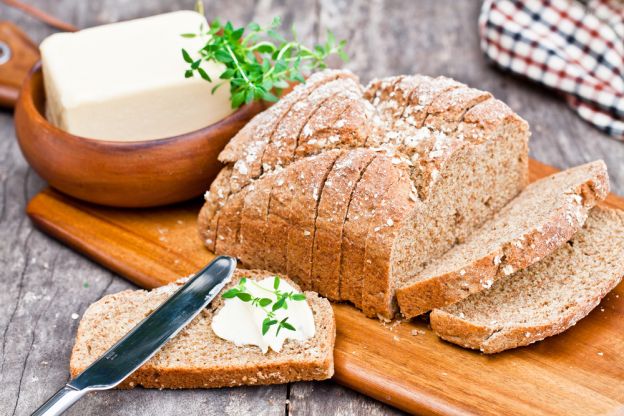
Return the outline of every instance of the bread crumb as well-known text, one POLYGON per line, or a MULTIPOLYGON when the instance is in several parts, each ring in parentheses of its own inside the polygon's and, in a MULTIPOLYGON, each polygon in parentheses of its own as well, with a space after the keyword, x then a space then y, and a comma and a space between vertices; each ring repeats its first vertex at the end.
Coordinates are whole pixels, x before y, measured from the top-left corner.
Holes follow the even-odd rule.
POLYGON ((509 265, 506 265, 503 269, 503 271, 505 275, 511 275, 514 271, 514 270, 513 266, 509 265))
POLYGON ((411 331, 411 335, 413 336, 424 335, 425 333, 425 331, 422 331, 415 329, 411 331))
POLYGON ((80 317, 79 316, 77 313, 72 313, 71 315, 71 319, 76 320, 80 317))
POLYGON ((493 282, 493 280, 491 279, 487 279, 486 282, 482 283, 483 288, 488 289, 492 286, 493 282))
POLYGON ((501 256, 495 256, 493 262, 494 265, 498 265, 501 264, 501 256))

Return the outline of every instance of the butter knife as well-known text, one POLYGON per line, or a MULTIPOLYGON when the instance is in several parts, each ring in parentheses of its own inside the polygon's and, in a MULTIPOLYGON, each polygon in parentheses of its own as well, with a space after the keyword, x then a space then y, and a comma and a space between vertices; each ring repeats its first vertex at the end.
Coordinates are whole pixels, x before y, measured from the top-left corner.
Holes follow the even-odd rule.
POLYGON ((165 302, 149 315, 98 359, 74 379, 69 382, 38 409, 34 412, 32 416, 48 416, 59 415, 69 408, 86 393, 92 391, 111 389, 119 384, 153 356, 160 348, 170 340, 207 306, 230 280, 236 267, 236 259, 226 256, 220 256, 191 278, 165 302))

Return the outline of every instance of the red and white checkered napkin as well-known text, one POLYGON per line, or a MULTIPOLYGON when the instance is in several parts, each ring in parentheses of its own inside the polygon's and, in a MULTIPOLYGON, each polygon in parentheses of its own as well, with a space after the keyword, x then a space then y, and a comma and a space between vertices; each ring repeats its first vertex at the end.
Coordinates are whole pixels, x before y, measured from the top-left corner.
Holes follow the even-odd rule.
POLYGON ((485 0, 481 12, 479 22, 482 49, 488 58, 504 69, 527 77, 539 83, 563 92, 568 102, 581 117, 612 136, 624 141, 624 0, 591 0, 582 2, 571 0, 485 0))

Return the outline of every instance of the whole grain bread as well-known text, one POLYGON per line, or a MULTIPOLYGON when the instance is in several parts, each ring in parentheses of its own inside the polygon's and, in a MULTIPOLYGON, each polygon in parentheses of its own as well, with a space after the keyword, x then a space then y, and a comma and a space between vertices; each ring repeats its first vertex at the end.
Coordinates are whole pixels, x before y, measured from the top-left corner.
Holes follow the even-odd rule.
POLYGON ((294 193, 291 203, 289 219, 289 230, 287 236, 287 274, 294 276, 299 285, 305 290, 309 290, 312 286, 311 279, 313 247, 318 206, 323 189, 328 176, 333 167, 336 159, 342 155, 342 150, 332 150, 307 159, 305 164, 300 164, 302 168, 296 169, 297 173, 294 185, 294 193))
POLYGON ((252 185, 255 192, 248 192, 245 196, 244 206, 241 212, 240 221, 240 245, 237 253, 241 261, 247 268, 256 269, 266 269, 266 257, 267 247, 266 242, 268 210, 270 201, 271 192, 275 182, 275 172, 270 172, 252 185))
POLYGON ((609 184, 606 166, 601 160, 554 174, 530 185, 490 220, 471 235, 467 241, 454 247, 442 256, 436 259, 423 271, 409 280, 397 290, 397 298, 402 315, 408 318, 457 302, 472 294, 489 287, 496 281, 510 275, 515 271, 526 268, 551 253, 571 238, 574 233, 584 224, 591 208, 608 194, 609 184))
POLYGON ((380 154, 370 163, 357 184, 352 195, 343 229, 343 237, 341 249, 342 253, 340 275, 340 295, 342 299, 350 301, 358 308, 362 309, 362 295, 365 281, 364 276, 366 239, 371 219, 374 215, 376 208, 387 190, 397 179, 399 174, 393 165, 390 157, 380 154))
POLYGON ((376 153, 368 149, 357 149, 346 152, 338 159, 328 177, 321 195, 318 209, 314 239, 311 283, 312 290, 322 293, 331 300, 342 300, 340 293, 340 268, 342 256, 341 248, 343 229, 352 196, 356 187, 376 153))
MULTIPOLYGON (((138 386, 163 389, 231 387, 229 386, 275 384, 307 380, 324 380, 333 376, 333 350, 335 338, 335 322, 332 308, 328 301, 311 292, 306 292, 307 301, 313 311, 315 323, 315 336, 304 342, 287 340, 279 353, 269 350, 265 355, 256 346, 238 346, 215 335, 211 327, 212 318, 223 304, 223 300, 218 298, 154 356, 124 381, 118 388, 132 388, 138 386)), ((70 362, 70 376, 75 377, 177 290, 184 283, 185 278, 173 283, 151 291, 139 290, 129 290, 106 296, 88 308, 80 322, 70 362)), ((232 287, 243 277, 260 280, 273 274, 256 270, 236 270, 232 282, 226 287, 232 287)), ((286 279, 292 285, 298 289, 294 283, 286 279)))
MULTIPOLYGON (((236 220, 224 222, 224 233, 217 232, 217 252, 243 257, 243 262, 264 267, 279 273, 289 271, 292 279, 333 299, 350 301, 370 315, 391 319, 396 312, 395 291, 406 278, 420 272, 431 259, 441 255, 465 239, 526 186, 528 177, 528 125, 504 104, 485 93, 444 77, 402 76, 372 82, 364 91, 354 86, 354 77, 336 77, 309 93, 300 105, 294 104, 284 117, 274 123, 274 135, 263 153, 262 174, 258 177, 249 177, 247 185, 230 184, 231 195, 222 207, 201 210, 204 217, 212 214, 223 217, 230 204, 229 212, 237 213, 238 193, 247 192, 243 206, 243 225, 250 216, 261 218, 266 206, 266 223, 237 231, 236 220), (294 195, 309 183, 300 183, 299 173, 310 170, 315 155, 328 153, 335 149, 361 149, 377 154, 344 191, 350 195, 331 218, 322 217, 312 231, 312 245, 289 243, 286 236, 301 237, 291 224, 291 207, 294 195), (334 234, 341 237, 339 252, 327 262, 328 270, 311 265, 319 256, 315 254, 315 235, 321 225, 326 229, 330 219, 338 228, 334 234), (253 248, 241 253, 241 246, 255 229, 253 248), (277 178, 269 188, 257 189, 268 174, 277 178), (220 236, 235 241, 219 244, 220 236), (290 252, 289 247, 304 248, 290 252), (265 248, 258 247, 264 241, 265 248)), ((226 161, 235 177, 237 163, 251 153, 238 143, 238 160, 231 151, 226 161)), ((303 216, 318 222, 320 201, 309 204, 317 213, 303 216)), ((212 218, 202 218, 201 226, 214 223, 212 218)), ((323 190, 327 179, 316 186, 323 190)), ((211 186, 210 195, 218 191, 211 186)))
POLYGON ((583 227, 571 240, 549 256, 504 280, 493 283, 492 287, 445 308, 433 310, 430 316, 431 325, 436 334, 448 341, 467 348, 479 349, 485 353, 495 353, 508 349, 527 345, 564 331, 574 325, 598 305, 601 299, 621 281, 624 271, 624 211, 595 207, 583 227))

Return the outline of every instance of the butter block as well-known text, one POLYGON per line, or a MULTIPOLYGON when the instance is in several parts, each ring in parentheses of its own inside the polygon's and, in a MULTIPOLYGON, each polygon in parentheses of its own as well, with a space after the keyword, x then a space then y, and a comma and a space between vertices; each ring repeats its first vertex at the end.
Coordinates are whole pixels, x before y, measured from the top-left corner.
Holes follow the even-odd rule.
POLYGON ((179 11, 160 15, 86 29, 75 33, 60 33, 49 36, 40 45, 46 96, 46 116, 51 123, 72 134, 95 139, 123 141, 135 141, 169 137, 193 131, 217 122, 233 112, 230 103, 229 85, 222 85, 213 96, 211 92, 224 68, 221 64, 206 62, 201 65, 214 81, 208 82, 198 77, 184 78, 184 72, 188 66, 182 58, 181 49, 184 48, 193 55, 204 46, 205 41, 200 38, 182 38, 181 33, 198 32, 201 23, 206 24, 206 19, 194 11, 179 11))

